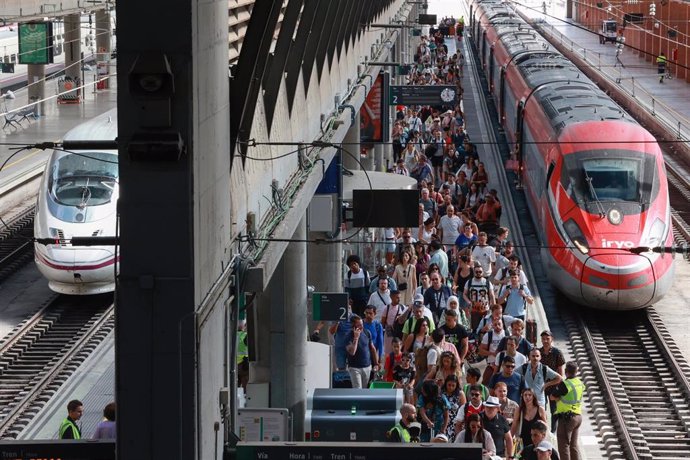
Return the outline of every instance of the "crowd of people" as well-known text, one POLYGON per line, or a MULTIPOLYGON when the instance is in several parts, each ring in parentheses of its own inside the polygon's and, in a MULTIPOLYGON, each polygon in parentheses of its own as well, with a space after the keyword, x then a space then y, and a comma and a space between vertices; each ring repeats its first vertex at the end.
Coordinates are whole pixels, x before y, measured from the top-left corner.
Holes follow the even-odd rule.
MULTIPOLYGON (((536 347, 536 323, 527 316, 528 305, 534 303, 529 280, 511 242, 509 228, 501 225, 501 202, 498 192, 489 186, 492 180, 466 132, 462 106, 399 106, 392 134, 397 166, 390 172, 415 177, 419 190, 419 227, 386 229, 386 257, 372 278, 357 254, 348 256, 344 287, 352 304, 349 319, 333 324, 330 330, 334 337, 337 369, 349 373, 353 387, 366 388, 371 380, 384 380, 403 390, 405 404, 401 410, 401 422, 389 432, 392 442, 479 442, 484 446, 484 457, 580 459, 577 442, 584 385, 577 377, 576 362, 565 362, 562 352, 553 346, 553 335, 548 329, 540 333, 541 347, 536 347), (549 432, 556 433, 558 449, 549 442, 549 432), (531 329, 532 337, 525 336, 526 327, 531 329)), ((408 77, 409 84, 454 85, 462 95, 462 52, 450 54, 445 39, 457 32, 460 41, 464 22, 445 17, 441 26, 422 39, 415 53, 416 65, 408 77)))

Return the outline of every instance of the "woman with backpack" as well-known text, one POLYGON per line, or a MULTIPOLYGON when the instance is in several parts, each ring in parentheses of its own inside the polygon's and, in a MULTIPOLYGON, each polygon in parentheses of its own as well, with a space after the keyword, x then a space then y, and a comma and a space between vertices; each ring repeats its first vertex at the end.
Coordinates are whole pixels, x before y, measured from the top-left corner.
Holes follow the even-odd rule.
POLYGON ((407 336, 403 346, 403 351, 407 353, 414 353, 418 350, 432 343, 431 339, 429 335, 430 325, 428 318, 423 317, 415 322, 413 333, 407 336))
POLYGON ((425 380, 421 387, 421 393, 417 400, 417 407, 419 411, 419 420, 422 425, 422 431, 420 437, 421 442, 428 442, 437 434, 442 434, 446 432, 449 422, 449 415, 450 405, 447 399, 440 391, 438 384, 433 380, 425 380))

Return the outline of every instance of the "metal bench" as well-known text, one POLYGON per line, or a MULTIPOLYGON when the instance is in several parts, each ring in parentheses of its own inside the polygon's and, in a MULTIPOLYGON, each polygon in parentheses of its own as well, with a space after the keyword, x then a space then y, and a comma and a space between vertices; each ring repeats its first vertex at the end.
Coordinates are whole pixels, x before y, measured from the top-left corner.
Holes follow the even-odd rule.
POLYGON ((36 112, 36 105, 35 103, 21 109, 14 113, 18 119, 19 124, 20 123, 25 120, 31 121, 29 119, 37 120, 38 116, 36 112))

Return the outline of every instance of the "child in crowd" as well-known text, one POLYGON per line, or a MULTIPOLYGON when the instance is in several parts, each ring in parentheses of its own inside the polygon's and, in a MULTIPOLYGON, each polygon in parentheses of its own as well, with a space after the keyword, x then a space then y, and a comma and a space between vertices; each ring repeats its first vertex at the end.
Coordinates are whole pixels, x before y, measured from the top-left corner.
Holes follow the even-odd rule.
POLYGON ((401 356, 400 364, 396 365, 393 370, 393 378, 396 388, 403 389, 404 398, 406 403, 414 404, 415 368, 411 365, 415 355, 406 353, 401 356))

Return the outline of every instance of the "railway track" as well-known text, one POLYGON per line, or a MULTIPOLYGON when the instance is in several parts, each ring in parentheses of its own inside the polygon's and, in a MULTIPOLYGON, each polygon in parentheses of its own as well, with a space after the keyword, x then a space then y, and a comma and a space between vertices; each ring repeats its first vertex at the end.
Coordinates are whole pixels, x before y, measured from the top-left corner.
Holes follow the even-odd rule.
POLYGON ((12 274, 20 267, 29 261, 33 258, 33 226, 35 210, 35 205, 20 211, 12 220, 1 225, 0 232, 0 282, 12 274))
POLYGON ((583 368, 582 377, 588 388, 587 392, 594 417, 610 459, 669 459, 690 458, 690 368, 652 307, 645 310, 620 313, 606 313, 599 311, 581 311, 581 315, 569 314, 565 319, 575 357, 581 363, 589 363, 583 368))
POLYGON ((78 297, 60 296, 19 325, 0 344, 0 439, 14 439, 40 409, 114 327, 114 310, 112 294, 98 296, 78 297))

